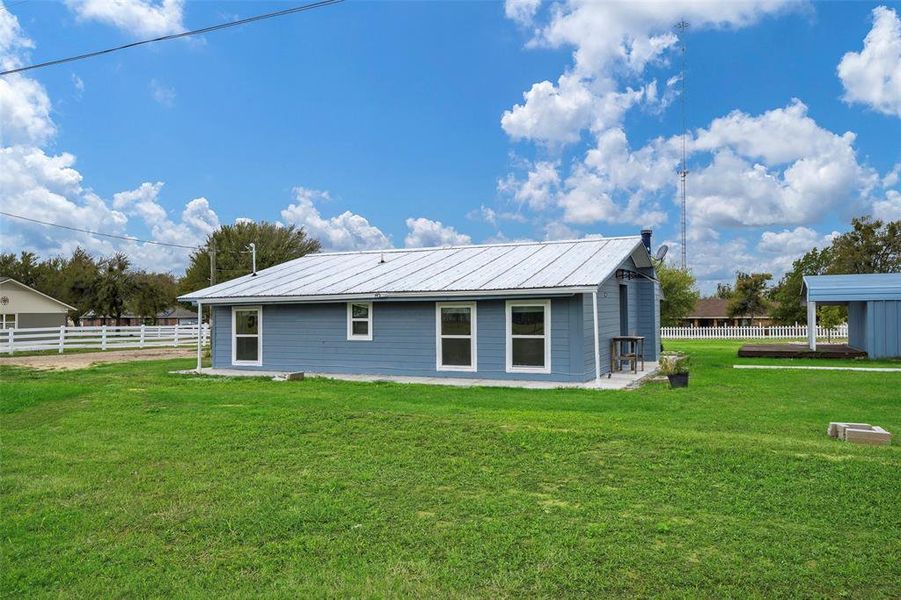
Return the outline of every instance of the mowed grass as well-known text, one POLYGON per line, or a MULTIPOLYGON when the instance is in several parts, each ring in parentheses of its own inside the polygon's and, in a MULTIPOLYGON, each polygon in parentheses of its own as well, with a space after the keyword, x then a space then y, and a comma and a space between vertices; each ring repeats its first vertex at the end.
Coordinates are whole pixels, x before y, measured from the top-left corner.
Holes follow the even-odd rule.
POLYGON ((310 380, 292 383, 169 375, 171 369, 191 367, 188 360, 108 365, 71 373, 0 369, 2 480, 0 595, 108 597, 262 596, 271 597, 631 597, 901 597, 901 454, 898 447, 860 447, 828 439, 824 433, 829 420, 866 421, 901 434, 901 373, 734 370, 736 343, 680 342, 694 359, 690 388, 677 391, 655 382, 635 391, 472 389, 310 380))

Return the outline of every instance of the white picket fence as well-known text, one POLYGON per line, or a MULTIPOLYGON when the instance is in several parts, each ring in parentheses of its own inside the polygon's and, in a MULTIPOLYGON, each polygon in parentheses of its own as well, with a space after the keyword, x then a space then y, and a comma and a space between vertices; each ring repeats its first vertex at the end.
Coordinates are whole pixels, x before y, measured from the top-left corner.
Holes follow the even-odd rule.
POLYGON ((153 326, 146 325, 136 326, 66 326, 46 328, 34 328, 0 329, 0 352, 11 353, 24 351, 55 350, 61 353, 68 349, 94 349, 107 350, 161 347, 196 346, 199 333, 204 346, 209 344, 209 327, 206 323, 200 329, 195 325, 153 326))
MULTIPOLYGON (((793 325, 789 326, 746 326, 724 327, 661 327, 661 337, 665 339, 755 339, 759 338, 792 339, 807 339, 808 329, 806 325, 793 325)), ((816 338, 835 339, 843 339, 848 337, 848 327, 846 323, 834 328, 817 327, 816 338)))

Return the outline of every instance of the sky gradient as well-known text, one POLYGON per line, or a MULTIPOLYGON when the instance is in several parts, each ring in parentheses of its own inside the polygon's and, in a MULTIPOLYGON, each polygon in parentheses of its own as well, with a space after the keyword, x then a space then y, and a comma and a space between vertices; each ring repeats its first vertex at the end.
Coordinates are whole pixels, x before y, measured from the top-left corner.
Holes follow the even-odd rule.
MULTIPOLYGON (((705 291, 742 270, 782 272, 798 255, 845 229, 853 214, 901 219, 901 28, 896 5, 788 2, 619 4, 518 2, 349 2, 191 39, 167 42, 0 79, 0 210, 38 219, 181 244, 199 244, 215 226, 244 218, 302 225, 330 250, 629 234, 649 225, 678 260, 679 78, 679 44, 671 24, 688 19, 686 118, 688 128, 689 264, 705 291)), ((0 62, 17 66, 285 8, 292 4, 265 2, 73 2, 24 2, 0 9, 0 62)), ((81 245, 100 255, 124 248, 141 267, 182 272, 186 250, 115 241, 2 218, 2 251, 32 250, 47 257, 81 245)))

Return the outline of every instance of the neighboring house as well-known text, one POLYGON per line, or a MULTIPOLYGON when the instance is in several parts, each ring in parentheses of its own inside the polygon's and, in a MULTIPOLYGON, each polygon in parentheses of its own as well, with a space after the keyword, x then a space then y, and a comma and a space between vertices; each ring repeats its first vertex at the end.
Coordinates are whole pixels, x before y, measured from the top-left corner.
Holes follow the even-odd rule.
POLYGON ((0 328, 4 329, 13 328, 30 328, 57 327, 68 324, 68 311, 76 309, 37 290, 8 277, 0 277, 0 328))
POLYGON ((773 323, 769 315, 742 316, 728 317, 728 310, 729 300, 718 298, 700 298, 689 314, 680 320, 680 326, 695 327, 750 326, 765 326, 773 323))
POLYGON ((843 275, 804 276, 802 293, 807 306, 808 324, 808 344, 811 350, 816 350, 816 337, 813 333, 816 319, 816 307, 820 305, 842 305, 848 308, 848 346, 866 351, 869 358, 901 357, 901 273, 890 274, 865 274, 843 275))
POLYGON ((80 317, 80 324, 84 326, 117 325, 122 326, 138 326, 152 320, 155 325, 171 326, 176 325, 197 325, 197 313, 178 306, 157 313, 155 320, 128 313, 123 314, 118 321, 113 317, 99 316, 93 311, 89 311, 80 317))
POLYGON ((361 374, 587 382, 609 371, 610 337, 623 334, 644 335, 646 360, 656 360, 659 347, 659 288, 649 254, 650 231, 642 236, 414 249, 313 254, 183 296, 179 300, 213 307, 213 368, 348 374, 361 374))

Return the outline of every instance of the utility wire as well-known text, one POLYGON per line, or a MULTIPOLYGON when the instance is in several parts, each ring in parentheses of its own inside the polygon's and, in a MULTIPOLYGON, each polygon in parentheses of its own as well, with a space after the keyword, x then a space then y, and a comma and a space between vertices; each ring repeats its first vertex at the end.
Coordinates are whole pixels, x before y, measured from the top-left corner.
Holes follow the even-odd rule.
POLYGON ((86 229, 78 228, 50 222, 44 221, 0 211, 0 215, 19 219, 47 226, 56 227, 72 231, 87 233, 93 235, 124 240, 149 244, 195 250, 202 249, 196 246, 185 245, 148 240, 127 236, 98 232, 86 229))
POLYGON ((142 45, 212 32, 271 18, 279 17, 340 3, 344 0, 322 0, 298 6, 287 9, 211 26, 200 29, 188 31, 130 43, 115 47, 60 59, 30 65, 0 72, 0 76, 81 60, 111 53, 142 45))

